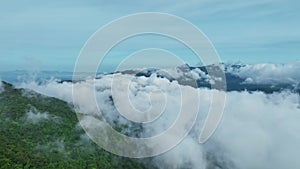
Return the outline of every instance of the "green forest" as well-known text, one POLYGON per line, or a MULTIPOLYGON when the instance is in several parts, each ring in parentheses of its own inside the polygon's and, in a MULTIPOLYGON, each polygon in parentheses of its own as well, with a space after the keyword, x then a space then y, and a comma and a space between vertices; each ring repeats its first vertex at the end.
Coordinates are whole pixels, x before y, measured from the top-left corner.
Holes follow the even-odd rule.
POLYGON ((35 92, 22 89, 17 89, 10 84, 3 82, 4 91, 0 93, 0 169, 23 168, 27 169, 44 168, 84 168, 91 169, 95 168, 108 169, 133 169, 156 168, 138 159, 131 159, 117 156, 107 152, 91 141, 89 139, 83 130, 78 124, 78 120, 72 106, 63 101, 53 98, 44 96, 35 92))

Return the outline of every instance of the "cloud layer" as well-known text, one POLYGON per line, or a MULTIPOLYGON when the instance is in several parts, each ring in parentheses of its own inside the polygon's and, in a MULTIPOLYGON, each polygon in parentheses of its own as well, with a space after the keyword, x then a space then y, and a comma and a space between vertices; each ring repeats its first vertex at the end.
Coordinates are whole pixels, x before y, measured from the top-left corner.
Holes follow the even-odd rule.
POLYGON ((300 81, 300 62, 294 62, 296 63, 284 64, 272 64, 270 63, 249 65, 243 65, 240 67, 233 67, 230 65, 227 66, 227 72, 230 73, 234 74, 246 79, 246 83, 267 84, 274 84, 279 83, 294 84, 298 85, 300 81))
MULTIPOLYGON (((200 92, 200 110, 195 126, 187 137, 177 147, 166 153, 153 158, 153 162, 160 168, 180 168, 188 166, 191 168, 203 168, 207 167, 216 168, 241 168, 250 169, 257 168, 270 169, 274 168, 283 169, 287 168, 294 169, 298 169, 300 165, 298 158, 300 147, 300 139, 299 135, 300 127, 300 123, 299 94, 288 91, 270 94, 266 94, 262 92, 227 92, 227 99, 222 122, 211 139, 204 144, 198 144, 198 137, 211 104, 211 90, 204 88, 192 88, 185 86, 186 88, 190 88, 191 92, 200 92)), ((90 125, 92 120, 104 118, 111 124, 116 123, 127 127, 122 130, 123 133, 132 136, 137 136, 147 137, 159 134, 167 129, 173 123, 177 116, 180 103, 186 100, 180 100, 180 94, 177 81, 171 82, 165 78, 158 77, 157 74, 153 74, 149 77, 142 76, 138 77, 133 75, 121 73, 102 76, 100 79, 90 79, 73 84, 68 82, 59 83, 53 80, 41 85, 34 82, 23 84, 20 87, 32 89, 46 95, 64 100, 68 102, 72 103, 72 88, 80 93, 79 100, 75 103, 80 111, 88 117, 84 119, 84 125, 90 125), (138 124, 129 121, 118 113, 116 107, 114 98, 128 92, 129 96, 130 104, 139 110, 144 111, 155 105, 150 98, 157 91, 161 92, 166 99, 166 105, 162 115, 157 121, 149 124, 145 124, 140 129, 138 124), (116 80, 121 86, 122 79, 130 79, 131 82, 128 88, 120 87, 114 88, 115 96, 113 97, 111 91, 112 82, 116 80), (90 104, 95 97, 99 107, 90 104), (102 115, 97 113, 100 108, 102 115)), ((299 77, 296 73, 298 64, 280 66, 270 65, 266 65, 246 66, 239 69, 230 71, 246 78, 254 77, 256 83, 279 82, 292 78, 289 82, 296 82, 299 77), (271 77, 272 81, 263 78, 267 76, 271 77), (274 68, 270 71, 268 67, 274 68)), ((127 104, 127 100, 120 100, 117 101, 119 105, 127 104)))

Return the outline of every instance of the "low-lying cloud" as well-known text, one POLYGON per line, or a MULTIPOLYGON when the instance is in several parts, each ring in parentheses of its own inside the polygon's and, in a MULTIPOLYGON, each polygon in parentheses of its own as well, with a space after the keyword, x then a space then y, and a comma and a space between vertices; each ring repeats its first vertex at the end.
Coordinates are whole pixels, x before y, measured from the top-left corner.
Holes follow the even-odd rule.
MULTIPOLYGON (((266 94, 262 92, 227 92, 227 98, 223 118, 220 125, 212 137, 204 144, 198 144, 198 137, 211 103, 211 90, 206 88, 192 88, 190 92, 199 92, 201 99, 199 115, 195 126, 185 140, 172 150, 159 156, 153 158, 152 162, 160 168, 180 168, 184 167, 195 168, 216 168, 271 169, 275 168, 280 169, 296 169, 300 168, 300 161, 298 160, 300 151, 300 139, 299 135, 300 127, 300 123, 299 94, 286 91, 270 94, 266 94)), ((81 94, 80 99, 75 103, 80 111, 91 119, 99 117, 98 110, 99 107, 102 113, 101 118, 105 118, 109 122, 114 122, 130 126, 123 131, 126 133, 143 132, 138 136, 152 136, 160 133, 172 124, 176 118, 180 103, 180 93, 176 87, 176 82, 171 82, 165 79, 153 75, 149 77, 119 74, 118 76, 110 75, 106 75, 97 80, 92 79, 75 83, 74 85, 68 82, 59 83, 55 81, 51 81, 41 85, 33 82, 20 85, 19 87, 28 88, 49 96, 58 98, 66 101, 72 104, 72 85, 81 94), (112 80, 116 80, 119 78, 130 78, 132 82, 129 87, 129 97, 132 105, 141 110, 147 110, 151 104, 151 99, 149 99, 154 91, 160 91, 166 96, 168 104, 166 104, 163 115, 155 122, 143 126, 143 130, 138 130, 132 131, 136 126, 123 117, 118 113, 111 95, 111 88, 112 80), (98 107, 90 104, 93 98, 97 99, 98 107)), ((282 82, 295 83, 299 82, 299 76, 296 72, 299 68, 299 63, 295 64, 282 66, 268 64, 253 66, 247 66, 238 70, 229 70, 245 78, 252 78, 255 83, 278 82, 282 82)), ((121 94, 125 92, 123 88, 116 88, 115 94, 121 94)), ((123 104, 121 99, 118 104, 123 104)), ((84 122, 88 125, 88 120, 84 122)))
POLYGON ((298 85, 300 81, 300 61, 298 61, 298 62, 286 64, 277 64, 265 63, 257 64, 249 65, 251 64, 243 65, 240 67, 232 67, 232 65, 227 65, 227 72, 234 74, 246 79, 246 83, 268 84, 281 83, 285 83, 290 84, 290 83, 298 85))
POLYGON ((59 117, 52 115, 51 115, 47 112, 39 112, 35 107, 31 106, 30 110, 26 113, 24 118, 26 122, 35 124, 38 123, 43 122, 47 120, 50 120, 54 122, 59 123, 59 117))

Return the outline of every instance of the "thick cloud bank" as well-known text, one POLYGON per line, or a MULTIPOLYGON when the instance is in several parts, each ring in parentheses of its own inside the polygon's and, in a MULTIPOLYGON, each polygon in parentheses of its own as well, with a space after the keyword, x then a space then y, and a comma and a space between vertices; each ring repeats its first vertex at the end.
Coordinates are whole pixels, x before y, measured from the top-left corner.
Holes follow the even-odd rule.
POLYGON ((270 84, 275 83, 292 83, 298 85, 300 81, 300 61, 297 62, 288 64, 265 64, 243 65, 228 65, 226 66, 228 74, 229 73, 231 73, 246 79, 246 81, 244 82, 251 83, 266 84, 266 83, 270 84))
MULTIPOLYGON (((177 147, 166 153, 153 158, 152 162, 161 168, 212 168, 275 169, 300 169, 300 163, 299 157, 300 149, 300 138, 299 134, 300 128, 299 94, 287 91, 270 94, 266 94, 262 92, 227 92, 227 98, 223 118, 218 128, 212 137, 204 144, 198 144, 198 137, 210 106, 211 102, 211 90, 206 88, 192 88, 189 86, 183 86, 183 88, 188 88, 189 92, 199 92, 201 97, 200 106, 200 111, 195 126, 187 137, 177 147)), ((107 121, 129 126, 123 132, 132 136, 136 135, 145 137, 159 134, 171 125, 177 117, 180 103, 189 104, 186 100, 180 100, 180 92, 176 81, 171 82, 165 78, 158 77, 157 74, 153 74, 148 77, 119 73, 114 75, 107 75, 95 80, 92 79, 74 83, 74 90, 80 91, 81 95, 77 97, 80 99, 75 103, 83 114, 89 117, 85 119, 84 124, 89 125, 88 119, 99 118, 98 108, 101 109, 102 115, 107 121), (130 122, 119 114, 115 104, 121 105, 127 103, 126 100, 114 100, 111 94, 111 88, 113 80, 119 81, 118 85, 121 86, 124 79, 130 79, 131 83, 127 88, 115 87, 115 97, 119 97, 126 92, 129 94, 130 104, 139 110, 145 111, 154 106, 155 110, 155 101, 150 99, 155 97, 157 93, 162 93, 166 99, 166 105, 162 115, 157 121, 150 124, 145 124, 142 129, 136 130, 137 124, 130 122), (89 103, 95 98, 97 99, 98 107, 89 103)), ((284 81, 294 83, 299 82, 299 76, 294 69, 299 70, 299 63, 291 65, 264 65, 248 66, 242 67, 237 70, 228 70, 244 77, 250 78, 257 83, 284 81)), ((61 99, 66 101, 72 103, 72 83, 67 82, 59 83, 55 81, 51 81, 41 85, 34 82, 20 85, 19 87, 32 89, 43 94, 61 99)))
POLYGON ((212 139, 216 141, 218 145, 223 148, 222 153, 226 154, 225 156, 230 159, 237 168, 271 168, 293 168, 295 169, 300 167, 300 162, 298 159, 298 155, 300 152, 300 138, 296 131, 300 131, 300 126, 299 122, 300 118, 300 109, 296 107, 299 105, 298 99, 299 95, 286 92, 268 95, 261 93, 256 93, 250 94, 246 92, 240 93, 236 92, 229 93, 222 123, 212 139))

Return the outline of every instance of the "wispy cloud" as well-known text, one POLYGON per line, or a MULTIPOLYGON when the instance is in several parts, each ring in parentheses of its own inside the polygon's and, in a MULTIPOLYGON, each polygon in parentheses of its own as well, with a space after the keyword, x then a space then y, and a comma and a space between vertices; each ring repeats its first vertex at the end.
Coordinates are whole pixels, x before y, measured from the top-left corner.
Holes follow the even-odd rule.
MULTIPOLYGON (((24 56, 28 56, 38 58, 48 65, 47 69, 52 68, 60 68, 68 65, 68 70, 71 69, 81 48, 90 35, 102 26, 112 20, 122 16, 138 12, 165 12, 177 15, 186 19, 191 22, 204 31, 216 46, 223 60, 237 60, 237 55, 244 60, 260 61, 257 56, 249 59, 250 55, 254 55, 262 57, 276 55, 272 50, 279 50, 271 46, 272 43, 280 41, 285 42, 292 39, 296 41, 300 41, 300 24, 298 21, 300 16, 299 1, 291 0, 286 1, 282 0, 243 1, 233 0, 225 1, 217 0, 211 1, 205 0, 197 1, 193 0, 188 2, 179 0, 173 1, 135 1, 95 1, 72 0, 41 2, 36 0, 30 1, 19 0, 8 1, 2 2, 0 8, 0 17, 2 24, 0 28, 0 42, 1 48, 0 57, 1 69, 14 69, 23 64, 19 62, 24 56), (259 45, 270 44, 267 51, 261 52, 258 50, 254 53, 249 54, 249 49, 259 45), (62 65, 57 67, 54 65, 62 65)), ((297 46, 290 46, 287 48, 281 49, 279 53, 287 53, 286 62, 294 61, 299 54, 296 50, 297 46)))

